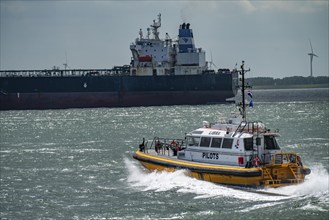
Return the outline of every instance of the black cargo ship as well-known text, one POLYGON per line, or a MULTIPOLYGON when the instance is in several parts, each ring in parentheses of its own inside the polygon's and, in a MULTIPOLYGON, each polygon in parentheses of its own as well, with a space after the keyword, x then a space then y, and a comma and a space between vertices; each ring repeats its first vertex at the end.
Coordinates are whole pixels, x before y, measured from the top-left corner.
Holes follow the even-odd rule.
POLYGON ((106 107, 158 106, 165 105, 194 105, 199 104, 222 103, 228 98, 235 96, 237 89, 237 72, 226 69, 215 71, 208 68, 208 64, 205 60, 205 52, 200 48, 195 48, 192 30, 189 23, 180 25, 178 40, 174 41, 167 36, 165 40, 159 39, 158 29, 161 25, 161 14, 156 22, 155 19, 144 39, 142 30, 139 31, 139 37, 130 47, 133 56, 130 65, 121 66, 110 69, 94 69, 90 70, 72 69, 61 70, 57 69, 47 70, 0 70, 0 110, 41 109, 83 108, 106 107), (150 38, 151 28, 154 36, 150 38))

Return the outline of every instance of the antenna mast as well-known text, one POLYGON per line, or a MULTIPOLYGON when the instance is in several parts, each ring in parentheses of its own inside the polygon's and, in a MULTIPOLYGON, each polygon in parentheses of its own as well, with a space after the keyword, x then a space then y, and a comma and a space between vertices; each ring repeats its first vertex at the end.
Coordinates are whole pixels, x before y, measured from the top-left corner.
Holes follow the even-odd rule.
POLYGON ((158 28, 161 27, 161 14, 158 14, 158 19, 157 23, 154 19, 153 22, 153 24, 149 26, 151 26, 154 37, 154 39, 159 40, 159 35, 158 28))
POLYGON ((243 120, 246 120, 246 112, 245 95, 245 88, 251 88, 251 86, 247 85, 246 87, 245 82, 245 76, 244 78, 245 73, 250 71, 250 68, 247 70, 244 69, 244 61, 242 61, 241 70, 242 71, 239 71, 242 78, 241 79, 242 83, 241 87, 242 99, 242 103, 239 104, 242 105, 242 112, 240 111, 243 120))
POLYGON ((67 57, 67 54, 65 51, 65 63, 63 64, 66 72, 68 65, 67 57))

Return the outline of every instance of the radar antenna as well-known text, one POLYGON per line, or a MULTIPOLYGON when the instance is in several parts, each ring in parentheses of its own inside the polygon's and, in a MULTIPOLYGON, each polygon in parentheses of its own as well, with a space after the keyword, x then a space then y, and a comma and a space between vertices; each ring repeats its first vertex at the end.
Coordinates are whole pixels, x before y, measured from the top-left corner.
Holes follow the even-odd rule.
POLYGON ((143 33, 141 28, 139 32, 140 40, 144 39, 143 38, 143 33))
POLYGON ((157 23, 155 20, 153 20, 153 24, 149 26, 151 26, 153 35, 154 35, 154 39, 159 40, 160 40, 159 37, 159 35, 158 28, 161 27, 161 14, 159 13, 158 15, 158 19, 157 23))
POLYGON ((150 28, 147 28, 147 39, 151 38, 150 37, 150 28))

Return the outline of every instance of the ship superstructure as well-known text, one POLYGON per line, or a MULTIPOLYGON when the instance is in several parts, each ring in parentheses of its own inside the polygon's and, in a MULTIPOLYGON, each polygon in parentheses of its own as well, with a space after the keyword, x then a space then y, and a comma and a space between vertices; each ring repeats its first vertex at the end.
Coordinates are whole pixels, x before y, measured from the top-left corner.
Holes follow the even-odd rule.
POLYGON ((179 28, 178 40, 174 41, 170 37, 167 32, 164 40, 160 39, 158 30, 161 26, 161 14, 159 14, 157 22, 154 20, 152 25, 149 26, 152 28, 147 28, 147 34, 145 38, 141 28, 139 32, 139 38, 136 39, 135 43, 131 44, 130 48, 132 53, 131 70, 131 75, 177 75, 200 74, 204 73, 207 69, 207 64, 205 58, 205 52, 200 48, 196 48, 194 42, 193 33, 189 23, 182 23, 179 28), (153 38, 150 36, 152 31, 153 38))

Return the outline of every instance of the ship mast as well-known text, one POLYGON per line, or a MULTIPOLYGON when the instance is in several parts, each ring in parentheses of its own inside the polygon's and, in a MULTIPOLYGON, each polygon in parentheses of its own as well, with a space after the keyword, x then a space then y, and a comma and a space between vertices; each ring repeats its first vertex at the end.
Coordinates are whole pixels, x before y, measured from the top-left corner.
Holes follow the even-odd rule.
POLYGON ((246 87, 245 82, 245 73, 249 71, 250 71, 250 69, 246 70, 244 68, 244 61, 242 61, 241 70, 242 71, 239 71, 242 78, 241 79, 242 83, 241 87, 242 99, 242 103, 239 104, 242 105, 242 111, 240 111, 243 120, 246 120, 246 111, 245 94, 245 88, 251 88, 251 86, 247 85, 246 87))
POLYGON ((154 19, 153 22, 153 24, 149 26, 151 26, 153 35, 154 35, 154 39, 159 40, 160 40, 159 37, 159 35, 158 28, 161 27, 161 14, 158 14, 158 19, 157 23, 154 19))

